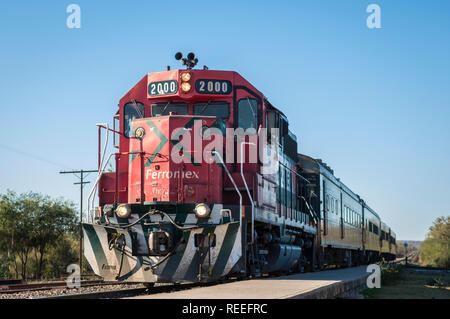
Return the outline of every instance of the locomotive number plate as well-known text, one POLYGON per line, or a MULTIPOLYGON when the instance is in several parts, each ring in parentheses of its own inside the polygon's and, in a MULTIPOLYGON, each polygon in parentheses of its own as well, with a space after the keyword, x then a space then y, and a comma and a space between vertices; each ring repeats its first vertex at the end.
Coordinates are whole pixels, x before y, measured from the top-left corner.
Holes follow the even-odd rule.
POLYGON ((230 94, 232 90, 232 85, 230 81, 226 80, 216 80, 204 79, 200 79, 196 81, 196 91, 201 94, 230 94))
POLYGON ((148 92, 150 96, 157 96, 164 95, 173 94, 177 93, 178 89, 178 84, 176 80, 170 80, 168 81, 150 82, 148 88, 148 92))

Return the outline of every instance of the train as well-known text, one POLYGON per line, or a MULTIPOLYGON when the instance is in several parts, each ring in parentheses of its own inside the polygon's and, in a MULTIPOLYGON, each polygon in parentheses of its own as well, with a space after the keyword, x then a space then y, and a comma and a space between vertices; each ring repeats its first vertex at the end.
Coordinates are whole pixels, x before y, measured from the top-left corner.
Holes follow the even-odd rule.
POLYGON ((84 254, 93 272, 108 281, 141 282, 150 287, 156 283, 211 282, 231 277, 253 278, 268 274, 284 274, 308 271, 318 271, 329 266, 346 267, 394 259, 396 252, 396 234, 363 199, 335 177, 333 170, 321 160, 299 153, 296 135, 290 130, 288 118, 245 78, 235 71, 210 70, 207 66, 196 68, 198 60, 192 52, 186 56, 178 52, 175 57, 187 68, 173 70, 168 66, 166 70, 147 74, 121 98, 111 126, 105 123, 98 123, 98 174, 88 199, 88 219, 82 223, 84 254))

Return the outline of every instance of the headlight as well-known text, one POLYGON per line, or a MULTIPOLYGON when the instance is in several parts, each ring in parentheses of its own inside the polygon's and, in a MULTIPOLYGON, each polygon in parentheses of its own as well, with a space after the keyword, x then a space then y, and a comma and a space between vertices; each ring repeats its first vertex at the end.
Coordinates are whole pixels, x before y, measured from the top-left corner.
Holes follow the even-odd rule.
POLYGON ((208 218, 210 214, 210 209, 208 205, 202 203, 197 205, 196 206, 194 210, 197 217, 198 218, 208 218))
POLYGON ((185 81, 186 82, 190 80, 191 78, 191 74, 187 72, 183 73, 182 72, 181 77, 182 81, 185 81))
POLYGON ((191 85, 187 82, 183 82, 181 86, 181 87, 183 91, 183 92, 187 92, 190 91, 191 87, 191 85))
POLYGON ((125 218, 125 219, 130 217, 131 213, 131 208, 126 204, 120 204, 116 211, 116 215, 121 218, 125 218))

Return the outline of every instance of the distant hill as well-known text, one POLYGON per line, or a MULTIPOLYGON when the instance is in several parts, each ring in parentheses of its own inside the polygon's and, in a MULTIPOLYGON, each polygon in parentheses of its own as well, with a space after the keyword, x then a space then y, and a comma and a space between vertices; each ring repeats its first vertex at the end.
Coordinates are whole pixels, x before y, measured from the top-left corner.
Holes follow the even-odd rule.
POLYGON ((409 240, 397 240, 397 246, 400 245, 402 245, 403 246, 405 242, 408 244, 408 248, 414 247, 418 249, 421 245, 423 241, 409 240))

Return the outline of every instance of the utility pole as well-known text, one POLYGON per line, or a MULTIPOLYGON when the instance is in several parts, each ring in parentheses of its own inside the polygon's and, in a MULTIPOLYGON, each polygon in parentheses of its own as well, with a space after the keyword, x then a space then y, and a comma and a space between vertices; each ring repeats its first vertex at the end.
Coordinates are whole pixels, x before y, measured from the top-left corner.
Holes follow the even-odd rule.
POLYGON ((91 182, 87 181, 84 181, 84 179, 89 173, 98 172, 98 170, 81 170, 83 169, 76 171, 60 171, 60 174, 73 174, 80 179, 80 182, 73 183, 76 185, 80 185, 80 232, 79 253, 79 258, 80 276, 82 273, 82 244, 83 234, 82 230, 83 208, 83 188, 84 184, 87 184, 91 182), (80 173, 80 176, 76 175, 80 173), (87 173, 87 175, 83 174, 87 173))
POLYGON ((407 267, 408 259, 408 254, 407 250, 408 244, 407 242, 404 243, 405 251, 405 268, 407 267))

